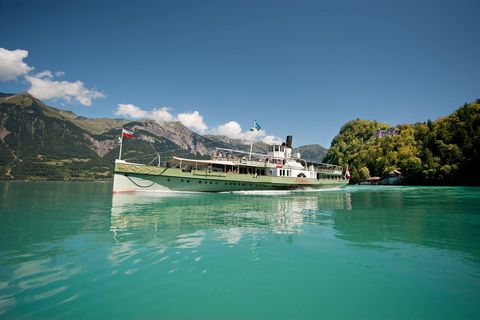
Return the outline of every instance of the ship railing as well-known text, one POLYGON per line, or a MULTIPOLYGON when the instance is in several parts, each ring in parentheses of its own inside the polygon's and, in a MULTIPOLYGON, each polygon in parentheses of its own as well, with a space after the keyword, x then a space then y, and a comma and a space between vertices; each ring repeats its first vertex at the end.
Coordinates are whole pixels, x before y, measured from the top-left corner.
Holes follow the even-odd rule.
POLYGON ((319 169, 315 170, 315 172, 320 173, 336 175, 342 175, 343 172, 338 170, 317 170, 319 169))
POLYGON ((265 166, 266 161, 258 160, 250 160, 241 158, 221 157, 213 157, 212 160, 217 161, 229 161, 234 165, 245 165, 262 167, 265 166))
POLYGON ((317 164, 313 167, 315 168, 315 172, 319 173, 332 174, 337 175, 341 175, 343 172, 343 168, 340 166, 322 163, 318 164, 317 164))

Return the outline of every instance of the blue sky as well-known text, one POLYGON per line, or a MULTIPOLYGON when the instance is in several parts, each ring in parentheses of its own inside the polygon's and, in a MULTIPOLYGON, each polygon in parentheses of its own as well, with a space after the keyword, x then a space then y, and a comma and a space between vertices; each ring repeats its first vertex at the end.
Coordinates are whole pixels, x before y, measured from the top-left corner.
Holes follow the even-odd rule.
POLYGON ((370 119, 391 124, 410 123, 447 115, 464 103, 480 98, 480 50, 479 1, 460 0, 456 1, 280 1, 88 1, 37 1, 1 0, 0 5, 0 46, 6 56, 15 50, 16 59, 0 62, 0 92, 17 92, 29 90, 41 96, 48 104, 91 117, 150 117, 160 120, 181 120, 195 130, 203 133, 220 132, 242 136, 256 118, 267 136, 282 137, 293 134, 295 145, 318 143, 327 147, 345 121, 357 118, 370 119))

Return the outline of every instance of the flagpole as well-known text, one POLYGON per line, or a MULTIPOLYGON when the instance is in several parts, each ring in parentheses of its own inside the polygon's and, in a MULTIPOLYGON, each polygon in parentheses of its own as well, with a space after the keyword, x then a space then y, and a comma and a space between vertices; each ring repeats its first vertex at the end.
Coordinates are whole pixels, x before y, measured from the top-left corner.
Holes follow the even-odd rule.
POLYGON ((120 140, 120 145, 119 156, 119 160, 121 160, 122 149, 123 143, 123 128, 122 130, 120 140))
POLYGON ((254 140, 256 127, 256 121, 255 119, 252 129, 253 127, 252 133, 253 131, 252 135, 252 139, 250 148, 249 157, 249 161, 251 161, 251 155, 252 153, 254 140))

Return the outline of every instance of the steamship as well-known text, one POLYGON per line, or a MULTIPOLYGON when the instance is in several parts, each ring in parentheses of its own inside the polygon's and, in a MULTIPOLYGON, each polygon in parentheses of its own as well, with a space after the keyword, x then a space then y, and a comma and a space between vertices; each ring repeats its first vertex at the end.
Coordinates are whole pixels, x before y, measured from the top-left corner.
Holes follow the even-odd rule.
POLYGON ((349 173, 343 174, 343 167, 322 163, 315 163, 302 159, 300 153, 292 154, 292 136, 287 136, 286 141, 281 144, 271 145, 267 154, 262 154, 229 149, 218 148, 210 160, 189 159, 174 156, 170 162, 162 166, 159 161, 157 166, 129 162, 121 159, 121 154, 115 163, 113 192, 158 191, 179 191, 222 192, 260 190, 285 190, 308 189, 340 187, 348 184, 349 173))

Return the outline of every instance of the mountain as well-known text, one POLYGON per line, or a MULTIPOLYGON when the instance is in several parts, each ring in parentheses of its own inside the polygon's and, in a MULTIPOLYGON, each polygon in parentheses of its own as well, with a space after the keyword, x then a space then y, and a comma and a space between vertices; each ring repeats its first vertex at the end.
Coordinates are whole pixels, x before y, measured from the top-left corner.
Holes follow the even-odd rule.
MULTIPOLYGON (((12 94, 0 93, 0 179, 31 179, 78 180, 111 178, 114 160, 118 156, 119 148, 118 139, 122 127, 135 131, 135 139, 124 139, 122 159, 148 163, 159 153, 162 162, 169 160, 173 155, 198 158, 207 158, 214 151, 216 147, 249 151, 249 146, 240 141, 221 136, 209 135, 202 136, 190 130, 179 122, 171 122, 159 123, 149 120, 134 121, 122 119, 99 118, 95 119, 79 116, 72 112, 50 107, 28 93, 12 94)), ((254 152, 267 153, 268 144, 259 142, 254 145, 254 152)), ((305 154, 315 157, 315 152, 322 149, 306 146, 301 148, 310 152, 305 154)))
POLYGON ((135 150, 131 141, 125 141, 124 158, 150 155, 153 159, 155 153, 170 152, 192 156, 205 156, 214 144, 208 139, 194 133, 179 123, 166 123, 161 125, 151 121, 131 121, 120 119, 90 119, 78 116, 73 113, 50 107, 27 93, 13 95, 1 94, 0 102, 0 177, 15 179, 86 179, 107 178, 111 176, 113 161, 117 157, 119 146, 117 140, 122 126, 136 131, 135 150))
POLYGON ((301 153, 301 157, 306 160, 308 161, 317 162, 322 162, 324 159, 328 150, 328 149, 325 148, 317 144, 313 144, 311 145, 307 145, 295 148, 293 150, 294 153, 299 152, 301 153))
POLYGON ((354 182, 362 181, 370 176, 382 176, 394 170, 400 170, 409 184, 434 185, 480 185, 480 174, 477 167, 480 162, 480 98, 476 102, 463 105, 451 114, 434 121, 429 120, 422 123, 400 125, 393 127, 373 121, 359 119, 347 122, 333 140, 325 160, 330 163, 342 165, 349 164, 354 182))

